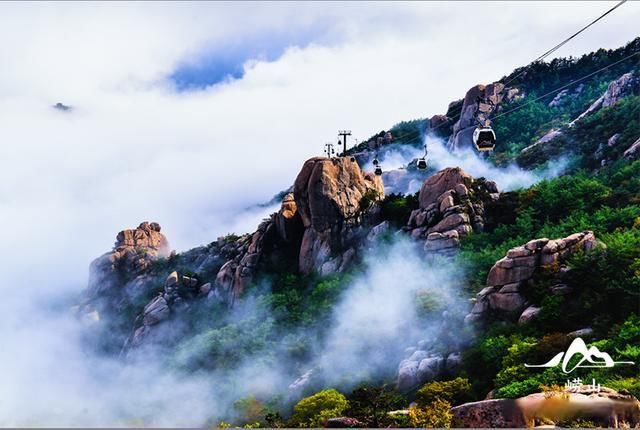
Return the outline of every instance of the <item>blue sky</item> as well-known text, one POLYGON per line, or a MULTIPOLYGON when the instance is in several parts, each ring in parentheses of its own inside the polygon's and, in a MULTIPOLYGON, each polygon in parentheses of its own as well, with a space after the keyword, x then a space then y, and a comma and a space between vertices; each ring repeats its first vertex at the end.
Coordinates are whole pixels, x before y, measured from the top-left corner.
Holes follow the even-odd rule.
POLYGON ((180 64, 170 75, 168 79, 173 82, 179 91, 202 89, 212 85, 232 79, 239 79, 243 77, 245 63, 249 61, 273 61, 277 59, 289 48, 293 47, 304 48, 310 43, 319 40, 326 29, 312 27, 295 31, 279 30, 268 30, 258 34, 250 34, 246 36, 231 39, 220 47, 214 48, 206 48, 195 56, 180 64))

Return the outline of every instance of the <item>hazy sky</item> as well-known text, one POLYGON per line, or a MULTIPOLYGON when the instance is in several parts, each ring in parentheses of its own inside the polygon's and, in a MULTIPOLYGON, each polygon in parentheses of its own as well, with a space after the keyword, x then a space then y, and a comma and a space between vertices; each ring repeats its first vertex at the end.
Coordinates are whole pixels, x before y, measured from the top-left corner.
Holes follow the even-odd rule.
MULTIPOLYGON (((336 140, 336 130, 349 127, 360 140, 401 120, 443 113, 450 101, 461 97, 473 84, 490 82, 531 60, 616 3, 612 2, 290 3, 67 3, 1 3, 0 10, 0 156, 4 163, 0 173, 0 260, 15 273, 27 273, 24 281, 39 288, 82 287, 89 261, 110 248, 117 232, 145 220, 159 221, 173 246, 181 250, 213 240, 221 233, 253 229, 256 217, 239 213, 242 208, 267 199, 292 183, 305 158, 321 153, 323 143, 336 140), (72 112, 60 112, 50 107, 58 101, 73 106, 72 112), (64 282, 50 275, 64 272, 64 282)), ((635 37, 640 16, 640 3, 629 2, 556 53, 561 56, 581 54, 601 47, 617 48, 635 37)))

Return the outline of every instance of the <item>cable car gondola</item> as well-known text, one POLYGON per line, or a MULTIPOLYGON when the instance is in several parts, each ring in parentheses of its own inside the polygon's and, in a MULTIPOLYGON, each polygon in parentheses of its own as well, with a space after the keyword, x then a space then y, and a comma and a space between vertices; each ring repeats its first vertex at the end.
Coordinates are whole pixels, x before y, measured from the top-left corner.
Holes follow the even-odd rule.
POLYGON ((496 136, 494 130, 489 126, 478 126, 473 133, 473 142, 476 148, 480 152, 485 152, 494 150, 496 141, 496 136))
POLYGON ((424 156, 418 159, 417 162, 417 169, 419 170, 423 170, 427 169, 427 159, 426 161, 427 153, 427 146, 425 143, 424 148, 425 152, 424 156))
POLYGON ((379 161, 377 153, 376 154, 372 162, 372 163, 375 167, 374 172, 375 175, 380 176, 382 175, 382 169, 380 165, 380 161, 379 161))

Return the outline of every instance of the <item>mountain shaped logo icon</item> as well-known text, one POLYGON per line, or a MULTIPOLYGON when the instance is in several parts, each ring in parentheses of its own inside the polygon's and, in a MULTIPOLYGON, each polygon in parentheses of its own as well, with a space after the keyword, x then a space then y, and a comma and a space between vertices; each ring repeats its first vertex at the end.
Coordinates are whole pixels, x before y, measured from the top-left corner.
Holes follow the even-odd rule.
POLYGON ((551 359, 547 363, 536 365, 525 364, 525 367, 532 368, 551 368, 560 365, 564 373, 570 373, 578 368, 609 368, 618 365, 631 365, 636 364, 632 361, 614 361, 609 354, 605 352, 601 352, 598 348, 593 346, 588 348, 584 341, 578 336, 570 345, 566 352, 560 352, 551 359), (581 355, 581 359, 573 366, 569 368, 569 363, 575 355, 581 355))

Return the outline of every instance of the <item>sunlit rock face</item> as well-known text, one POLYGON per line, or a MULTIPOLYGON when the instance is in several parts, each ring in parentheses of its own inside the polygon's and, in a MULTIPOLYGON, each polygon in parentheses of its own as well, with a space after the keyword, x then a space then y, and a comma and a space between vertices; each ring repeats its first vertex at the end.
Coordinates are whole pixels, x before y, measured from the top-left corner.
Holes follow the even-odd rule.
POLYGON ((306 161, 296 179, 294 185, 294 194, 295 204, 304 226, 304 231, 298 259, 300 272, 307 273, 322 267, 326 262, 338 269, 350 259, 353 253, 348 246, 349 239, 363 222, 372 203, 384 197, 384 188, 380 178, 370 173, 364 173, 356 162, 351 161, 350 157, 330 158, 315 157, 306 161))
POLYGON ((118 279, 117 272, 124 272, 130 275, 134 275, 142 272, 147 269, 151 263, 161 257, 167 257, 169 253, 169 244, 165 236, 161 232, 160 224, 153 222, 143 222, 137 228, 124 230, 117 234, 116 241, 113 249, 93 261, 90 266, 89 286, 87 294, 90 299, 98 296, 115 287, 118 279))

